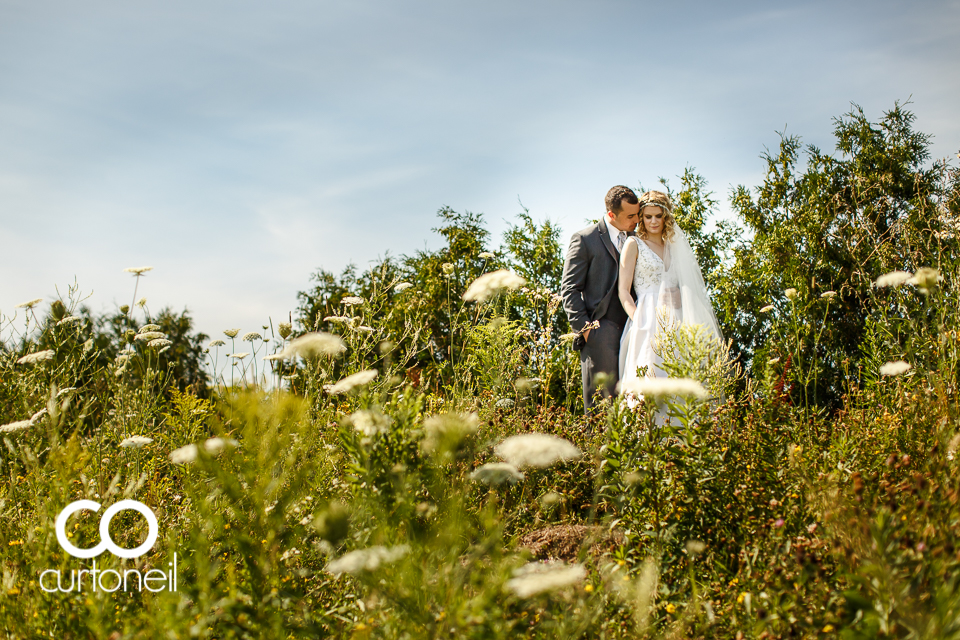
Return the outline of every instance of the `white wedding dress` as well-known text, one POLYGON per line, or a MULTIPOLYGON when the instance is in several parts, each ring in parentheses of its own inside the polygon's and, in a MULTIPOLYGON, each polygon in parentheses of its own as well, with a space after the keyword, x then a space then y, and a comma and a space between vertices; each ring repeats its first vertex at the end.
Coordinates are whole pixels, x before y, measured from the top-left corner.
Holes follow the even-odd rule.
POLYGON ((701 324, 722 342, 722 336, 704 285, 699 266, 683 231, 676 225, 672 241, 665 242, 663 260, 640 238, 631 235, 626 241, 638 244, 638 255, 633 275, 633 287, 637 308, 633 318, 628 319, 621 338, 619 360, 620 382, 638 378, 638 368, 646 367, 647 377, 668 377, 659 366, 663 360, 654 352, 654 345, 660 325, 659 313, 672 323, 701 324))

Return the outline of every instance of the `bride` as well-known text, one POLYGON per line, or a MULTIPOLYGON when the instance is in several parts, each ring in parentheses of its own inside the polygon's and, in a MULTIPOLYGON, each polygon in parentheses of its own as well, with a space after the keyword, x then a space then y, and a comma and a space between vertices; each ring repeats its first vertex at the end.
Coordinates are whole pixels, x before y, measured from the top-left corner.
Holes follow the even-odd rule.
POLYGON ((672 214, 673 205, 667 194, 659 191, 648 191, 640 196, 640 219, 635 236, 628 237, 620 256, 618 292, 620 301, 629 318, 625 326, 620 343, 619 370, 621 382, 638 378, 638 368, 646 367, 646 377, 668 377, 659 366, 663 361, 654 351, 654 342, 659 329, 658 308, 675 322, 686 324, 702 324, 722 342, 722 336, 705 288, 699 266, 684 233, 676 223, 672 214), (636 298, 631 297, 631 284, 636 298))

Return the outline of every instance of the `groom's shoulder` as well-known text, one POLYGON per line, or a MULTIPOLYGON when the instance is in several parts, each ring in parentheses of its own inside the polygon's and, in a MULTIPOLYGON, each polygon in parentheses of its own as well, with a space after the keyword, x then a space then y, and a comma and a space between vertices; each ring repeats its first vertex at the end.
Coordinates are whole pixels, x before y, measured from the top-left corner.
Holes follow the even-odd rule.
POLYGON ((600 232, 600 221, 593 223, 586 227, 574 233, 572 237, 585 237, 593 235, 598 235, 600 232))

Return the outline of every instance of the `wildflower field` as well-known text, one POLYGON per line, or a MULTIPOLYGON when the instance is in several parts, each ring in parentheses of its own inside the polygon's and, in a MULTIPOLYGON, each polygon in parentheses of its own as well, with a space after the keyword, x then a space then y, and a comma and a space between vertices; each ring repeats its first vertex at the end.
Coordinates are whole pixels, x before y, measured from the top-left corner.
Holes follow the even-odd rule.
POLYGON ((438 229, 446 246, 335 273, 317 271, 292 314, 210 336, 197 333, 187 312, 149 311, 150 267, 130 267, 132 303, 102 317, 90 314, 80 288, 3 311, 0 359, 0 629, 4 638, 960 638, 960 422, 957 387, 960 376, 960 174, 953 163, 928 158, 929 137, 912 129, 913 116, 898 105, 874 123, 856 109, 836 120, 836 150, 831 156, 786 136, 767 162, 763 185, 737 188, 729 195, 738 219, 707 226, 718 205, 701 177, 689 169, 672 192, 679 219, 698 255, 727 343, 713 343, 693 328, 666 333, 658 346, 672 379, 646 386, 636 409, 622 396, 607 399, 595 417, 583 417, 579 362, 558 297, 565 245, 555 226, 521 213, 496 247, 480 215, 440 209, 438 229), (133 549, 155 534, 153 547, 133 559, 108 551, 86 560, 69 555, 64 546, 133 549), (124 499, 146 504, 157 523, 132 509, 103 513, 124 499), (76 512, 57 525, 64 507, 82 499, 101 505, 76 512))

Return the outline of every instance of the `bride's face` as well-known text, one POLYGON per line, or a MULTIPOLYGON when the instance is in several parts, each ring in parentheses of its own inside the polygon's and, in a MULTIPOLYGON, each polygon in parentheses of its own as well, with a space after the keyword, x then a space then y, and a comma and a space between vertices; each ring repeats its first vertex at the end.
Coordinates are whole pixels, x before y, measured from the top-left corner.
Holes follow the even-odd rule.
POLYGON ((646 206, 641 210, 642 223, 647 234, 654 235, 658 235, 662 233, 664 227, 663 216, 664 216, 662 208, 658 206, 646 206))

